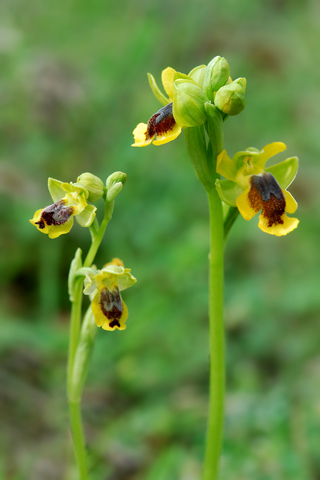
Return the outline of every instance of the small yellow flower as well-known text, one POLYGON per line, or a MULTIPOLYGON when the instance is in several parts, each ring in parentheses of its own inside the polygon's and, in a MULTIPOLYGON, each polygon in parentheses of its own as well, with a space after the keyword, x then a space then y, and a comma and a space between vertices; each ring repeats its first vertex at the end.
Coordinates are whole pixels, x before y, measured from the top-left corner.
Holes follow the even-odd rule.
POLYGON ((224 176, 226 180, 218 180, 216 184, 219 194, 223 201, 229 205, 238 207, 240 213, 245 220, 249 220, 261 210, 258 227, 264 232, 278 236, 286 235, 298 226, 299 219, 288 217, 286 213, 293 214, 297 208, 297 202, 286 189, 294 179, 298 168, 298 161, 297 157, 290 158, 271 167, 265 169, 265 165, 268 159, 287 148, 282 142, 275 142, 264 147, 261 151, 251 148, 237 153, 231 160, 224 150, 219 154, 217 164, 217 172, 224 176))
POLYGON ((86 227, 91 225, 95 217, 96 207, 87 203, 88 191, 83 187, 61 182, 57 180, 49 178, 49 189, 52 197, 55 203, 35 212, 34 216, 30 221, 37 229, 43 233, 48 234, 49 238, 53 239, 69 232, 73 225, 73 217, 76 216, 79 224, 86 227))
POLYGON ((88 273, 85 280, 85 286, 84 293, 93 296, 91 307, 97 326, 101 327, 105 330, 113 331, 114 329, 124 330, 126 327, 125 323, 128 316, 128 310, 126 305, 123 301, 120 292, 128 288, 136 283, 136 279, 132 276, 130 269, 124 267, 123 262, 115 257, 110 263, 106 264, 102 270, 94 271, 88 273))
POLYGON ((157 97, 165 106, 153 115, 152 115, 147 124, 143 123, 139 123, 133 132, 135 142, 132 146, 140 147, 149 145, 150 144, 159 145, 164 144, 173 140, 181 133, 181 128, 175 121, 172 111, 173 106, 172 103, 175 91, 173 80, 176 71, 170 67, 168 67, 162 71, 162 82, 164 89, 168 96, 168 98, 164 96, 158 88, 153 77, 149 75, 150 84, 157 97))

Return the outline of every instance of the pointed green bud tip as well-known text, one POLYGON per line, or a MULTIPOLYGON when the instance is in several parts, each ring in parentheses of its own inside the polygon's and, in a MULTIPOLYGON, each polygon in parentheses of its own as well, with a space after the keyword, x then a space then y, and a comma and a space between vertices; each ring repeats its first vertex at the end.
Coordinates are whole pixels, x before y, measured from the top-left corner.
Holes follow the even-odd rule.
POLYGON ((173 115, 177 124, 182 127, 192 127, 201 125, 206 121, 206 116, 204 106, 205 102, 208 101, 203 91, 196 82, 191 79, 179 78, 173 82, 176 90, 173 101, 173 115))
POLYGON ((204 78, 206 69, 206 65, 200 65, 191 70, 188 75, 191 78, 198 84, 200 88, 203 88, 204 78))
POLYGON ((88 200, 93 203, 98 201, 102 196, 104 192, 104 185, 101 179, 98 177, 90 173, 83 173, 78 177, 77 182, 78 185, 83 187, 88 191, 89 195, 88 200))
POLYGON ((114 200, 115 198, 122 189, 124 184, 125 184, 127 177, 126 173, 120 172, 114 172, 114 173, 110 175, 107 179, 106 183, 107 191, 107 200, 110 201, 114 200))
POLYGON ((229 78, 230 74, 230 70, 229 65, 227 61, 224 57, 216 56, 210 61, 205 70, 203 87, 206 94, 209 100, 213 101, 213 92, 217 92, 220 88, 226 84, 229 78))
POLYGON ((246 104, 245 100, 246 78, 238 78, 229 84, 222 87, 218 90, 215 96, 214 101, 215 105, 224 113, 228 115, 237 115, 244 109, 246 104))

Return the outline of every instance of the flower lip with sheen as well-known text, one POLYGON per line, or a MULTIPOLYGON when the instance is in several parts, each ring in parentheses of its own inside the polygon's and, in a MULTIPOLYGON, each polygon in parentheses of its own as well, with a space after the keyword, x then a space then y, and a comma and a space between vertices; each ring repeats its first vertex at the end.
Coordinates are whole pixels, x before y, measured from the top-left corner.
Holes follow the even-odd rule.
POLYGON ((226 180, 220 180, 216 182, 217 189, 222 200, 229 205, 237 206, 244 219, 249 220, 261 210, 258 227, 265 232, 279 236, 285 235, 297 227, 299 222, 296 218, 287 217, 286 213, 294 213, 297 208, 297 204, 293 197, 286 189, 294 179, 298 168, 298 157, 292 157, 284 161, 265 169, 265 165, 268 159, 277 153, 285 150, 286 146, 281 142, 275 142, 264 147, 261 151, 251 148, 237 153, 231 160, 224 150, 219 154, 217 164, 217 172, 224 176, 226 180))
POLYGON ((162 83, 168 98, 164 95, 158 87, 152 75, 149 74, 149 82, 153 92, 159 101, 165 105, 149 119, 148 124, 143 123, 139 123, 133 132, 135 142, 132 146, 140 147, 149 145, 152 143, 155 145, 159 145, 167 143, 177 138, 181 132, 181 128, 175 121, 172 111, 172 103, 175 90, 173 80, 176 71, 170 67, 167 67, 162 73, 162 83))
POLYGON ((181 132, 181 127, 176 122, 173 116, 172 109, 172 102, 171 102, 157 112, 149 119, 148 124, 140 123, 133 132, 135 142, 132 146, 146 146, 152 143, 155 145, 159 145, 167 143, 175 139, 181 132))
POLYGON ((36 211, 33 218, 29 221, 43 233, 48 234, 49 238, 56 238, 63 234, 68 233, 71 229, 73 225, 73 217, 76 216, 79 224, 83 226, 89 226, 93 222, 95 215, 96 207, 87 204, 88 193, 86 189, 75 184, 65 183, 49 178, 49 190, 55 203, 44 208, 36 211))
POLYGON ((86 275, 84 293, 93 296, 91 307, 95 318, 96 324, 106 330, 112 331, 116 329, 123 330, 126 328, 125 322, 128 316, 128 310, 126 305, 123 301, 120 292, 130 287, 136 283, 136 279, 132 276, 130 269, 125 268, 121 260, 115 258, 102 269, 97 271, 93 270, 86 275))

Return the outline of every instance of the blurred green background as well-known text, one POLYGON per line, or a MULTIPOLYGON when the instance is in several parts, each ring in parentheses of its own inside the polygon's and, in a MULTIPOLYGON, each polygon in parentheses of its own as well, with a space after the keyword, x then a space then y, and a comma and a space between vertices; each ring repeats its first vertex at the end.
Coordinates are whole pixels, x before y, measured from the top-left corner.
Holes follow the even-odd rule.
POLYGON ((284 141, 289 147, 277 160, 298 154, 301 169, 290 190, 299 203, 300 228, 284 238, 274 238, 257 229, 257 217, 248 223, 239 217, 226 247, 226 286, 227 386, 225 438, 220 479, 231 480, 320 480, 319 432, 320 428, 319 376, 320 372, 319 339, 320 300, 319 287, 319 195, 320 55, 319 4, 318 0, 130 1, 78 1, 2 0, 0 7, 0 196, 1 235, 0 434, 0 478, 6 480, 68 480, 76 478, 68 425, 65 383, 69 306, 66 287, 69 264, 78 245, 86 252, 90 233, 76 224, 70 233, 52 241, 28 223, 35 210, 51 203, 47 187, 48 176, 71 182, 86 170, 104 178, 117 169, 127 173, 128 181, 116 201, 115 212, 96 263, 100 266, 117 255, 139 280, 124 296, 130 312, 126 332, 99 332, 82 404, 93 480, 199 480, 206 428, 208 377, 207 294, 208 218, 205 192, 195 178, 182 137, 162 147, 131 148, 133 128, 160 108, 148 85, 146 72, 152 72, 160 83, 161 70, 169 65, 184 73, 220 54, 228 58, 232 77, 247 77, 247 110, 225 123, 225 146, 230 155, 249 146, 260 148, 273 141, 284 141))

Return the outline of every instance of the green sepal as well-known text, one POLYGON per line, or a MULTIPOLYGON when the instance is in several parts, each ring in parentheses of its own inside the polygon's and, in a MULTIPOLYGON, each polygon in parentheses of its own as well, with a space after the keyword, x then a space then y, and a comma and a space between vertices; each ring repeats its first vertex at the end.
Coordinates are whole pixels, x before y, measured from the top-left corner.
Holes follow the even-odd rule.
POLYGON ((204 128, 203 126, 198 126, 184 129, 184 134, 188 153, 191 160, 193 164, 197 177, 203 185, 208 192, 214 185, 214 176, 209 166, 205 135, 204 128))
POLYGON ((110 202, 119 194, 123 187, 123 184, 120 182, 116 183, 115 183, 110 190, 107 191, 107 200, 110 202))
POLYGON ((66 195, 66 191, 62 188, 63 182, 53 178, 49 177, 48 182, 48 188, 51 196, 54 202, 55 203, 60 200, 66 195))
POLYGON ((190 76, 180 72, 175 72, 174 77, 173 75, 173 80, 174 84, 177 80, 189 81, 193 83, 195 85, 197 85, 197 82, 190 77, 190 76))
POLYGON ((75 284, 77 276, 77 272, 82 266, 82 251, 79 247, 76 251, 75 255, 70 265, 70 268, 68 278, 68 291, 70 300, 72 303, 75 299, 74 296, 75 284))
POLYGON ((151 89, 155 96, 164 106, 168 104, 170 101, 161 91, 158 86, 152 74, 148 73, 148 78, 151 89))
POLYGON ((216 186, 217 191, 222 201, 229 205, 233 207, 236 207, 236 201, 238 197, 243 191, 243 189, 236 183, 230 180, 216 180, 215 184, 216 186))
POLYGON ((191 70, 188 75, 191 78, 198 84, 201 89, 203 89, 204 77, 205 75, 206 65, 200 65, 191 70))
POLYGON ((192 127, 201 125, 206 121, 206 116, 204 108, 204 104, 207 100, 201 88, 197 85, 195 81, 189 78, 186 79, 182 78, 178 78, 174 83, 176 90, 173 101, 173 116, 179 126, 184 127, 192 127))
POLYGON ((76 215, 76 219, 79 225, 83 227, 89 227, 93 222, 95 218, 97 208, 94 205, 88 204, 85 208, 80 214, 76 215))
POLYGON ((266 171, 270 172, 276 179, 279 185, 282 189, 286 189, 290 185, 294 179, 297 173, 299 162, 298 157, 291 157, 283 161, 270 167, 266 168, 266 171))
POLYGON ((215 105, 225 114, 234 116, 240 113, 245 107, 246 103, 245 99, 246 79, 244 78, 239 78, 229 84, 222 86, 217 92, 215 96, 214 101, 215 105))
POLYGON ((212 101, 213 99, 213 93, 217 91, 226 84, 229 78, 230 74, 230 70, 229 65, 227 61, 224 57, 216 56, 210 61, 205 70, 203 86, 205 92, 209 100, 212 101))

